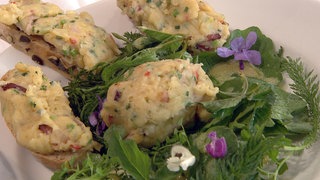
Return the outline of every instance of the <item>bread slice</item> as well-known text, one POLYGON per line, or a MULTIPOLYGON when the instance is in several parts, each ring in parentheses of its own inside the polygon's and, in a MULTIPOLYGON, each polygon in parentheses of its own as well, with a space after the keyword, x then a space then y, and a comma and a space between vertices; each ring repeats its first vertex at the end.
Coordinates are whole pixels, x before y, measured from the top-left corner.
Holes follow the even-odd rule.
POLYGON ((55 170, 61 169, 63 163, 68 162, 66 161, 74 160, 74 163, 78 163, 86 157, 88 151, 81 151, 76 153, 70 152, 60 152, 48 155, 44 155, 39 153, 32 152, 32 155, 37 158, 38 161, 44 165, 49 169, 54 171, 55 170))
POLYGON ((2 114, 6 124, 15 138, 18 144, 31 151, 34 156, 47 167, 54 170, 60 168, 62 163, 71 159, 80 160, 93 148, 92 134, 89 128, 84 125, 78 118, 74 116, 69 106, 69 102, 62 89, 61 85, 57 82, 50 81, 42 72, 40 67, 26 65, 18 62, 15 68, 7 72, 0 80, 0 98, 2 114))
POLYGON ((24 0, 23 3, 12 3, 0 6, 0 12, 4 15, 0 17, 0 38, 9 43, 18 50, 30 56, 32 60, 41 65, 45 65, 55 70, 64 76, 69 79, 74 75, 78 73, 80 69, 90 70, 96 64, 100 62, 112 62, 120 52, 112 36, 102 28, 95 25, 93 19, 88 13, 84 12, 79 13, 72 11, 65 12, 55 5, 50 3, 45 3, 37 1, 28 1, 24 0))
POLYGON ((204 1, 202 0, 190 0, 168 1, 132 0, 117 0, 117 5, 122 11, 124 15, 125 13, 136 26, 143 26, 147 28, 171 34, 180 34, 188 37, 188 44, 191 51, 205 51, 212 50, 223 45, 226 41, 230 34, 229 30, 229 26, 223 15, 217 12, 204 1))
POLYGON ((28 35, 22 31, 14 25, 9 26, 4 24, 0 23, 0 38, 10 44, 15 48, 31 57, 31 59, 40 65, 44 65, 49 67, 55 70, 70 80, 72 74, 78 74, 79 68, 74 64, 66 63, 71 61, 69 61, 60 53, 57 50, 54 46, 43 40, 42 36, 32 36, 28 35))

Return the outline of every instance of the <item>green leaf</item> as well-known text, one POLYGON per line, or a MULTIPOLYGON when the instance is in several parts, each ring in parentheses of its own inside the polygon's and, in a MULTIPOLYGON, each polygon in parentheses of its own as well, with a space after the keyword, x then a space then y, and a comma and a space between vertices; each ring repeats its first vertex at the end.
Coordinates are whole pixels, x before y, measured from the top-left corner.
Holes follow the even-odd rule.
POLYGON ((311 124, 312 130, 304 140, 302 144, 298 147, 286 147, 287 150, 299 150, 307 148, 311 146, 317 139, 319 134, 320 124, 320 106, 319 85, 319 81, 317 75, 313 75, 313 71, 306 71, 301 61, 299 60, 294 60, 288 57, 283 63, 283 69, 287 72, 289 76, 293 81, 293 82, 290 86, 294 93, 303 99, 307 104, 307 108, 309 117, 308 120, 311 124))
POLYGON ((195 56, 198 60, 198 62, 203 64, 202 68, 207 74, 211 74, 209 73, 212 67, 217 64, 221 62, 223 62, 226 60, 223 58, 219 57, 215 51, 205 51, 200 53, 195 55, 195 56))
POLYGON ((236 97, 231 98, 216 100, 214 101, 200 102, 209 112, 213 113, 222 109, 225 109, 237 106, 241 101, 244 98, 241 96, 236 97))
POLYGON ((146 27, 141 26, 137 28, 139 29, 139 30, 147 35, 147 36, 152 38, 156 40, 157 41, 161 42, 173 37, 174 36, 182 38, 184 38, 183 36, 179 35, 174 35, 158 31, 146 28, 146 27))
POLYGON ((119 132, 119 128, 114 127, 116 126, 111 126, 107 131, 105 137, 106 137, 106 141, 108 145, 108 155, 113 158, 117 158, 122 167, 131 175, 137 179, 146 180, 148 180, 150 175, 151 168, 151 164, 149 156, 141 151, 140 150, 137 145, 133 140, 123 140, 119 132))
POLYGON ((272 118, 281 120, 284 119, 292 119, 293 117, 292 113, 295 111, 300 110, 306 107, 307 103, 300 97, 294 94, 293 94, 286 92, 278 87, 274 86, 273 87, 273 91, 275 94, 275 100, 274 104, 272 108, 272 118))

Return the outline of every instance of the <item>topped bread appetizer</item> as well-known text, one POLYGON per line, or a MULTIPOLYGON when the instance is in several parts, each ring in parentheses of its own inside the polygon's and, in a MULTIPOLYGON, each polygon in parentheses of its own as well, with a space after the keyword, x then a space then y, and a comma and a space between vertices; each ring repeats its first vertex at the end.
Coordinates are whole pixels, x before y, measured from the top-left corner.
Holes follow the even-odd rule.
POLYGON ((111 62, 119 52, 119 50, 111 35, 101 28, 95 25, 93 19, 88 13, 84 12, 79 13, 72 11, 65 12, 56 5, 50 3, 46 3, 35 0, 22 0, 20 1, 12 1, 8 4, 0 6, 0 10, 2 14, 0 17, 0 37, 12 45, 19 50, 31 56, 33 60, 42 65, 46 65, 56 70, 68 78, 70 78, 70 74, 76 74, 81 69, 89 70, 96 64, 100 62, 111 62))
POLYGON ((31 151, 41 162, 51 169, 58 169, 62 163, 70 159, 74 156, 79 158, 91 149, 92 145, 92 134, 89 128, 85 127, 83 123, 77 118, 73 114, 72 110, 69 106, 69 101, 65 95, 60 83, 48 80, 39 67, 29 66, 18 62, 15 68, 7 72, 0 80, 0 98, 2 114, 7 125, 16 139, 17 143, 31 151))
POLYGON ((109 87, 100 115, 109 127, 114 124, 123 126, 127 133, 127 138, 132 139, 138 144, 148 147, 163 141, 180 125, 180 120, 184 125, 194 123, 194 118, 197 108, 196 103, 215 99, 219 89, 213 86, 212 82, 202 69, 200 64, 195 64, 191 63, 187 60, 177 59, 168 59, 163 61, 144 63, 134 68, 131 72, 127 72, 123 81, 117 82, 109 87))
POLYGON ((207 51, 222 46, 226 41, 229 36, 229 25, 225 20, 223 15, 216 12, 206 3, 200 0, 173 0, 169 1, 155 0, 117 0, 117 4, 124 14, 126 14, 136 26, 144 26, 148 28, 171 34, 182 34, 189 38, 189 45, 191 50, 196 50, 207 51))

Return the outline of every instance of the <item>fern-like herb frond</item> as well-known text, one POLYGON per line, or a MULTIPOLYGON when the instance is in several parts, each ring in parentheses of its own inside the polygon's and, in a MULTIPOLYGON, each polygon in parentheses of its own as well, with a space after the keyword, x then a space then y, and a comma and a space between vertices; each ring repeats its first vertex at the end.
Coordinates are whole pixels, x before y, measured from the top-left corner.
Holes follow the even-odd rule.
POLYGON ((317 75, 314 75, 313 71, 306 71, 301 61, 298 59, 295 60, 289 57, 283 61, 282 66, 284 71, 287 72, 288 76, 292 79, 293 83, 289 85, 295 94, 299 96, 306 101, 308 110, 308 115, 313 127, 312 131, 308 135, 300 146, 296 147, 287 147, 284 149, 291 150, 302 150, 311 146, 317 139, 319 135, 320 121, 320 110, 319 105, 320 101, 319 90, 319 80, 317 75))

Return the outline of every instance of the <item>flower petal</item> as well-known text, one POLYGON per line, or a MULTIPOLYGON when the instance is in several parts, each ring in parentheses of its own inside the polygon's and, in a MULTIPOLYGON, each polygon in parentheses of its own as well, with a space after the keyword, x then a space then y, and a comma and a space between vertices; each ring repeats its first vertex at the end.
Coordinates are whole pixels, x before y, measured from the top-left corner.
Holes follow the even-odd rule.
POLYGON ((176 172, 180 170, 180 159, 176 157, 171 157, 167 159, 167 168, 171 171, 176 172))
POLYGON ((218 56, 226 58, 227 57, 234 55, 235 52, 234 51, 229 49, 225 47, 219 47, 221 48, 217 48, 217 52, 218 56))
POLYGON ((259 51, 254 50, 251 50, 247 51, 247 53, 249 58, 249 62, 255 65, 260 65, 261 63, 261 55, 259 51))
POLYGON ((189 150, 183 146, 181 145, 174 145, 171 150, 171 155, 172 157, 176 157, 176 154, 182 154, 182 156, 186 154, 191 154, 189 150))
POLYGON ((212 157, 216 158, 220 158, 225 156, 227 152, 227 145, 226 141, 224 137, 221 138, 217 137, 216 132, 212 131, 214 132, 209 133, 208 137, 212 140, 209 144, 206 145, 206 150, 212 157))
POLYGON ((106 125, 104 121, 100 120, 100 121, 97 126, 96 131, 98 135, 102 135, 103 133, 106 129, 106 125))
POLYGON ((217 135, 215 131, 213 131, 209 133, 208 136, 212 141, 216 139, 217 139, 217 135))
POLYGON ((220 138, 219 140, 217 140, 215 145, 216 145, 215 151, 216 149, 216 154, 218 157, 222 157, 226 155, 227 151, 227 146, 226 141, 224 137, 220 138))
POLYGON ((226 142, 224 138, 222 138, 217 140, 213 142, 212 142, 206 146, 206 149, 209 154, 213 157, 216 158, 220 158, 225 156, 227 152, 227 146, 226 142))
POLYGON ((192 156, 187 159, 183 160, 180 164, 181 168, 185 171, 186 171, 188 167, 193 165, 194 164, 196 159, 195 160, 195 156, 192 155, 192 156))
POLYGON ((234 55, 234 59, 237 60, 244 60, 248 61, 253 64, 256 65, 260 65, 261 63, 261 55, 259 51, 253 50, 247 50, 249 51, 244 51, 241 53, 237 53, 234 55))
POLYGON ((171 150, 171 157, 167 159, 167 167, 170 171, 174 171, 175 172, 180 170, 180 166, 183 170, 187 170, 188 167, 193 165, 194 164, 196 159, 194 155, 192 155, 190 151, 186 148, 184 146, 178 145, 174 145, 171 150))
POLYGON ((180 169, 180 167, 175 165, 169 164, 167 164, 167 168, 171 171, 174 172, 178 172, 180 169))
POLYGON ((255 32, 251 31, 247 36, 245 44, 245 49, 248 50, 254 45, 257 39, 257 34, 255 32))
POLYGON ((236 52, 241 52, 244 48, 245 50, 246 46, 245 41, 243 37, 238 37, 234 39, 233 39, 230 44, 232 50, 236 52))
POLYGON ((94 112, 90 114, 89 118, 89 122, 93 127, 97 125, 98 124, 98 120, 96 114, 96 112, 94 112))
POLYGON ((101 97, 97 95, 98 103, 98 107, 97 111, 101 112, 100 111, 102 110, 104 101, 101 97))

